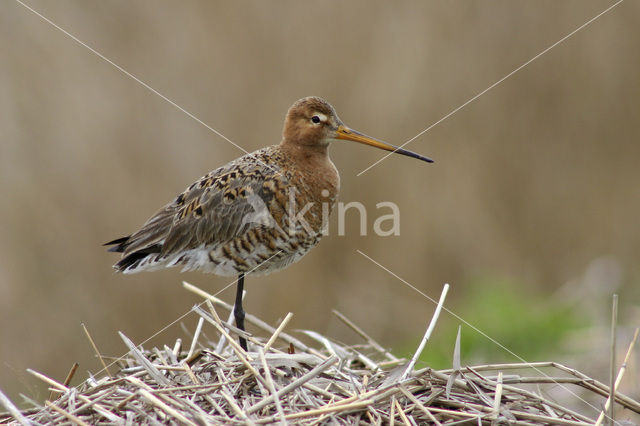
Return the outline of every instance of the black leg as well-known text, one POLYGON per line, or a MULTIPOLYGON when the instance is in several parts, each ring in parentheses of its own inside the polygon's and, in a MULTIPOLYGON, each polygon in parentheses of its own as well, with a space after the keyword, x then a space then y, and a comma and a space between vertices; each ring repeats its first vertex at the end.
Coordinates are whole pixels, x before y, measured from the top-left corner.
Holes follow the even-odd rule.
MULTIPOLYGON (((240 274, 238 278, 237 285, 237 290, 235 303, 234 308, 234 313, 236 325, 240 330, 245 330, 244 325, 245 313, 242 306, 242 299, 244 283, 244 274, 240 274)), ((247 342, 243 337, 239 337, 239 342, 241 347, 247 352, 247 342)))

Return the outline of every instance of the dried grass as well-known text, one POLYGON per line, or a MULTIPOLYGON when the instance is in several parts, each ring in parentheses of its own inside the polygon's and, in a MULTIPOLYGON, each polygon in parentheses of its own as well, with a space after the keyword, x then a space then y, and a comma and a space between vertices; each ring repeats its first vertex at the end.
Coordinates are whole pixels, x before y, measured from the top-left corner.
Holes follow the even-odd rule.
MULTIPOLYGON (((321 349, 311 347, 283 331, 291 316, 287 316, 277 329, 248 314, 246 320, 258 331, 255 335, 244 334, 252 349, 246 354, 234 340, 240 331, 220 320, 214 306, 230 310, 231 306, 186 283, 186 287, 206 298, 206 303, 193 308, 200 318, 188 351, 183 351, 180 340, 174 346, 145 350, 134 345, 125 335, 120 334, 130 352, 117 361, 119 372, 98 378, 91 377, 74 389, 34 371, 30 372, 49 384, 56 398, 32 409, 20 411, 0 391, 0 401, 9 411, 0 415, 0 421, 18 424, 183 424, 187 425, 291 423, 300 424, 459 424, 502 424, 528 425, 539 424, 581 425, 593 424, 594 420, 523 386, 552 383, 581 388, 605 399, 610 393, 607 386, 577 371, 554 362, 482 365, 473 367, 460 367, 458 353, 454 354, 454 369, 437 371, 430 368, 414 371, 404 380, 407 360, 397 358, 341 314, 337 316, 365 340, 364 344, 351 347, 340 345, 315 332, 306 332, 307 336, 319 343, 321 349), (527 370, 539 372, 541 368, 550 368, 556 376, 526 376, 506 373, 527 370), (207 338, 203 330, 204 323, 212 324, 218 334, 216 341, 207 338), (287 351, 276 349, 277 343, 287 351)), ((617 391, 615 401, 622 407, 640 414, 640 403, 617 391)))

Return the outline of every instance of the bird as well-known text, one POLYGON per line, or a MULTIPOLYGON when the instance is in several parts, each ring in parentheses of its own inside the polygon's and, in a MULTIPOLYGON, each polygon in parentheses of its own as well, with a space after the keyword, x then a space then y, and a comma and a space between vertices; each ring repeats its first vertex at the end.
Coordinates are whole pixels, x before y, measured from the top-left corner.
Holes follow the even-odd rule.
MULTIPOLYGON (((233 315, 237 328, 244 331, 245 312, 242 304, 245 274, 267 274, 284 268, 298 261, 312 248, 317 245, 326 228, 328 216, 336 203, 340 187, 340 176, 328 153, 331 142, 351 141, 432 163, 432 159, 368 136, 346 126, 329 103, 321 98, 312 96, 295 101, 286 114, 281 142, 244 155, 202 176, 149 218, 140 229, 127 236, 110 241, 104 246, 111 246, 107 251, 121 253, 121 258, 113 267, 118 272, 126 274, 180 266, 183 271, 197 270, 218 275, 238 277, 233 315)), ((247 352, 246 339, 240 335, 239 344, 247 352)))

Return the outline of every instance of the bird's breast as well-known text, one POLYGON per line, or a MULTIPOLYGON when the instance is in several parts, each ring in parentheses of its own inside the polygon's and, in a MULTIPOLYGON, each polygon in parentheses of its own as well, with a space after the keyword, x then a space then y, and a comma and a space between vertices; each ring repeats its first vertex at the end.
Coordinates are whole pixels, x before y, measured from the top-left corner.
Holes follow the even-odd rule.
POLYGON ((336 202, 338 197, 340 181, 338 172, 331 160, 327 156, 326 161, 313 162, 306 164, 302 167, 296 168, 291 177, 291 184, 289 198, 294 208, 296 218, 304 220, 314 232, 321 233, 336 202))

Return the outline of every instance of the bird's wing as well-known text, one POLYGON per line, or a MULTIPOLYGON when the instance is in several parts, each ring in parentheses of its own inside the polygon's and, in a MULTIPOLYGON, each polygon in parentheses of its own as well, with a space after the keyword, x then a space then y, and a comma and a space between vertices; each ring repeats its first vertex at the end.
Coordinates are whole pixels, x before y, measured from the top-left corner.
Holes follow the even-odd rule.
POLYGON ((158 252, 162 258, 182 251, 230 241, 253 227, 277 226, 285 213, 287 200, 279 190, 287 186, 288 180, 277 165, 271 164, 269 168, 251 156, 245 156, 203 176, 155 214, 136 232, 129 236, 112 241, 106 245, 116 245, 109 250, 123 253, 123 258, 137 253, 139 257, 158 252))

